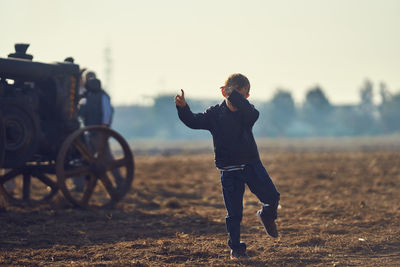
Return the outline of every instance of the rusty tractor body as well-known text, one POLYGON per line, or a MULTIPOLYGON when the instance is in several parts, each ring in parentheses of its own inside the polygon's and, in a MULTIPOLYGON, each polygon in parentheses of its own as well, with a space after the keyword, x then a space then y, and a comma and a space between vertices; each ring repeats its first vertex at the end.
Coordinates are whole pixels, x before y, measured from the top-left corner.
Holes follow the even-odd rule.
POLYGON ((29 45, 25 44, 15 44, 16 53, 8 54, 8 58, 0 58, 0 194, 6 201, 16 204, 35 204, 49 201, 60 191, 74 206, 87 207, 92 205, 112 205, 119 201, 128 191, 133 180, 134 169, 133 156, 128 144, 118 133, 105 126, 98 126, 82 127, 78 114, 79 110, 79 87, 81 71, 79 65, 69 62, 43 63, 33 61, 33 57, 25 52, 29 45), (109 141, 114 144, 119 154, 111 157, 107 151, 109 141), (93 145, 90 138, 95 135, 101 136, 103 145, 93 145), (114 175, 117 170, 123 178, 123 182, 116 184, 114 175), (74 191, 74 181, 81 179, 82 189, 74 191))

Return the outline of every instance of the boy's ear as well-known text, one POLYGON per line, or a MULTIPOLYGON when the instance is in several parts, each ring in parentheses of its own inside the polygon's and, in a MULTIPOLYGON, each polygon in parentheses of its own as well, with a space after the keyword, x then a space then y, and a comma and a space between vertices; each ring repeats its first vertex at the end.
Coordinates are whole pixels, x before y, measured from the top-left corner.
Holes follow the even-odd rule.
POLYGON ((247 92, 246 99, 249 98, 250 94, 248 93, 247 92))
POLYGON ((222 97, 226 97, 225 87, 223 86, 221 87, 220 87, 222 95, 224 96, 222 97))

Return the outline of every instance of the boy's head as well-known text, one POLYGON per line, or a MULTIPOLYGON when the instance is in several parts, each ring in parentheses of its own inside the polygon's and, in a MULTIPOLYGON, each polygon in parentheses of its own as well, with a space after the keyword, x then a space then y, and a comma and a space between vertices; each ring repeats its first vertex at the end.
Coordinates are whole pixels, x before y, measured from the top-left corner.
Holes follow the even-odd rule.
POLYGON ((247 77, 242 74, 238 73, 237 73, 230 75, 225 82, 224 86, 222 88, 221 86, 222 93, 224 97, 228 97, 232 92, 234 90, 238 91, 242 95, 247 98, 249 96, 250 84, 250 83, 247 77))

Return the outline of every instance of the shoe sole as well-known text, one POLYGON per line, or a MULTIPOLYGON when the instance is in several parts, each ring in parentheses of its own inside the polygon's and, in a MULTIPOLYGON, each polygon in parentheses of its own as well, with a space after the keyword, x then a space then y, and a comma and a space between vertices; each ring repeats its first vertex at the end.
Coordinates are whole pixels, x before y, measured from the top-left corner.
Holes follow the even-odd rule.
MULTIPOLYGON (((278 238, 279 234, 278 235, 277 229, 276 231, 275 229, 276 233, 270 233, 268 230, 268 228, 261 217, 260 213, 258 212, 257 211, 257 216, 264 227, 266 233, 270 236, 274 238, 278 238)), ((276 229, 276 224, 274 228, 276 229)))

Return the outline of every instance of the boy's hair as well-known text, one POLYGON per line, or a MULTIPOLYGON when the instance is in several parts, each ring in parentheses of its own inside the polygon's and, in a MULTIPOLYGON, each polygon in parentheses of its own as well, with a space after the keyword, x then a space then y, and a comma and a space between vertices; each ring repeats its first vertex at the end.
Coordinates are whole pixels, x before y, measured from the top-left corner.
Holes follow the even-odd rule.
POLYGON ((239 90, 245 89, 250 90, 250 83, 247 77, 242 74, 238 73, 234 73, 229 76, 225 82, 225 90, 227 93, 231 93, 234 90, 241 91, 239 90))

